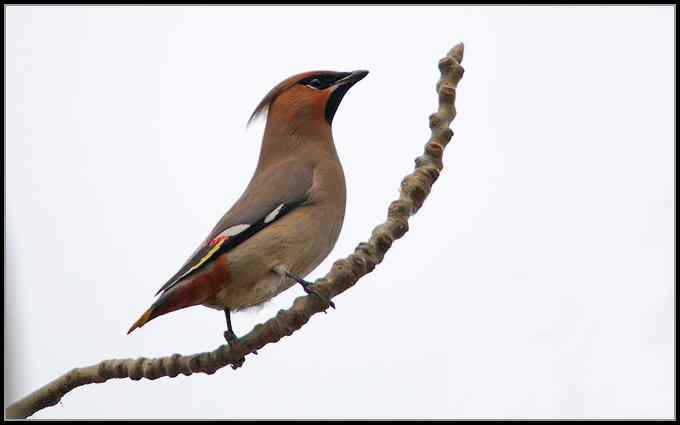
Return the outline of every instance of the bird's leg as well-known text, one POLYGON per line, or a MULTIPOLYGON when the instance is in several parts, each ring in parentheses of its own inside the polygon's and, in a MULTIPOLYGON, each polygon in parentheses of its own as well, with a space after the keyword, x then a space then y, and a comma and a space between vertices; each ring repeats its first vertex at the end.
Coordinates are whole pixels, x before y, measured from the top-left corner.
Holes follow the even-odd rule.
POLYGON ((233 331, 233 330, 230 317, 230 311, 229 309, 225 309, 224 311, 226 319, 227 327, 228 327, 227 331, 224 332, 224 337, 227 342, 230 346, 231 348, 233 342, 237 341, 238 339, 233 331))
POLYGON ((285 272, 286 276, 294 280, 302 286, 306 293, 315 295, 323 302, 331 307, 335 309, 335 304, 321 295, 310 287, 313 282, 306 281, 299 276, 287 270, 285 272))

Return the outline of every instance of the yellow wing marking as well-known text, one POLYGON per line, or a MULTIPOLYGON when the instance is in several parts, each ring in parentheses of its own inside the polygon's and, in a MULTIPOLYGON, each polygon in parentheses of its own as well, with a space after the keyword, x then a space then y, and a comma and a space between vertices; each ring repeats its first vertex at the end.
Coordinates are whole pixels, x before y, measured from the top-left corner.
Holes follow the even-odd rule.
POLYGON ((190 273, 202 266, 223 244, 229 237, 225 237, 223 238, 219 238, 214 245, 208 252, 204 257, 203 257, 193 266, 186 272, 179 277, 176 281, 178 281, 182 279, 190 273))

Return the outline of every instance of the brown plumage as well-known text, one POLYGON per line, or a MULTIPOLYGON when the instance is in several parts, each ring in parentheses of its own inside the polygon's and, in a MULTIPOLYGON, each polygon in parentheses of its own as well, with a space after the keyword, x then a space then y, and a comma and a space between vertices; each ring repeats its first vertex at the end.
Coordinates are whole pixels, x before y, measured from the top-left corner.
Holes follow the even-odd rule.
POLYGON ((346 196, 344 174, 333 141, 331 124, 340 102, 349 88, 366 75, 367 71, 344 73, 329 71, 310 71, 290 77, 273 88, 258 105, 250 118, 249 123, 267 111, 267 118, 259 158, 254 174, 244 192, 180 269, 159 291, 160 297, 130 328, 129 333, 156 317, 183 308, 199 304, 226 312, 229 330, 224 334, 229 342, 234 338, 229 318, 229 312, 262 304, 298 281, 310 293, 304 278, 329 254, 338 238, 344 218, 346 196))

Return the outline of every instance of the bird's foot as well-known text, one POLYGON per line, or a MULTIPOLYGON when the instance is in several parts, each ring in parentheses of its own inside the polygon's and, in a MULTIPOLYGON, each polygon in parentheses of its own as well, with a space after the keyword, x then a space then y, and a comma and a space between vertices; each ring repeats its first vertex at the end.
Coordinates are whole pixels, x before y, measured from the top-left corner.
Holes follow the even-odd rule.
MULTIPOLYGON (((228 330, 224 332, 224 337, 227 342, 230 346, 231 347, 233 342, 234 343, 238 343, 238 336, 237 338, 233 331, 228 330)), ((256 355, 258 354, 257 350, 255 350, 251 353, 256 355)))
MULTIPOLYGON (((239 344, 239 340, 232 330, 228 330, 223 332, 224 337, 230 348, 234 349, 239 344)), ((242 366, 245 361, 245 357, 238 360, 233 364, 231 366, 234 370, 242 366)), ((258 355, 257 351, 253 351, 253 354, 258 355)))
MULTIPOLYGON (((224 331, 224 337, 226 341, 231 349, 235 349, 235 347, 238 343, 238 339, 231 329, 226 331, 224 331)), ((242 366, 245 361, 245 357, 242 357, 231 364, 231 368, 234 370, 242 366)))
POLYGON ((303 279, 299 276, 289 271, 285 271, 285 275, 289 278, 292 279, 301 285, 307 294, 312 294, 319 298, 323 303, 335 309, 335 304, 331 300, 327 299, 313 289, 311 288, 312 282, 307 281, 303 279))
POLYGON ((324 303, 328 305, 334 309, 336 308, 334 303, 332 302, 334 301, 329 300, 310 287, 312 283, 307 281, 301 280, 299 282, 307 294, 315 295, 317 297, 324 303))
POLYGON ((225 333, 223 334, 226 341, 229 345, 231 347, 233 343, 237 342, 239 340, 238 339, 232 330, 228 330, 223 332, 225 333))

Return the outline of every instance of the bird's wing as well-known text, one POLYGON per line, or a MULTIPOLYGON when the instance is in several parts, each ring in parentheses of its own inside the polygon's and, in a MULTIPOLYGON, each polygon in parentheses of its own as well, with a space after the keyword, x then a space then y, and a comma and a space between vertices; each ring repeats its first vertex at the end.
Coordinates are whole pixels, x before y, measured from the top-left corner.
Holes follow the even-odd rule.
POLYGON ((313 182, 313 164, 302 161, 285 161, 255 175, 243 194, 217 224, 206 239, 196 250, 175 275, 170 278, 158 291, 156 295, 169 289, 179 282, 193 275, 222 254, 230 250, 267 226, 301 205, 306 201, 313 182))

